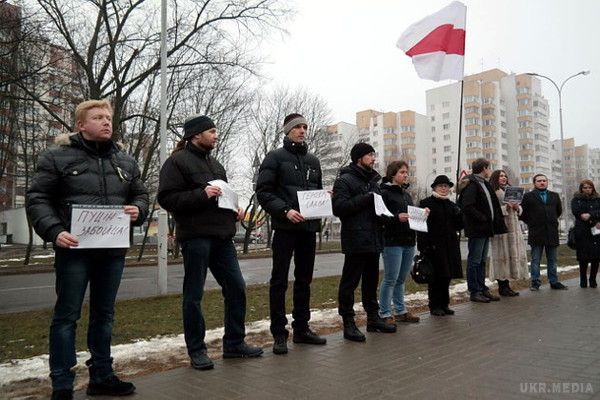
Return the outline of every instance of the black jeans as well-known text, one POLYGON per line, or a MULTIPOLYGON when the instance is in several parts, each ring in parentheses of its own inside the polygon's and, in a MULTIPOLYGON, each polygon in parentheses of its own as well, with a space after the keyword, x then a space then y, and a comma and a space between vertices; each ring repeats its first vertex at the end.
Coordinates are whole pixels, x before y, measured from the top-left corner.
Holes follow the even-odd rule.
POLYGON ((315 232, 276 230, 274 234, 272 245, 273 264, 270 282, 270 289, 269 293, 270 305, 271 332, 273 336, 288 336, 285 303, 285 296, 288 285, 290 264, 293 254, 294 260, 294 273, 292 327, 296 332, 303 332, 309 329, 308 323, 310 319, 310 285, 312 281, 315 260, 316 236, 315 232))
POLYGON ((240 270, 236 251, 232 240, 213 237, 200 237, 182 242, 182 251, 184 263, 184 274, 182 308, 185 341, 189 355, 205 352, 207 348, 205 342, 205 322, 202 310, 202 301, 207 273, 209 269, 222 289, 222 294, 224 298, 224 327, 223 348, 231 347, 241 344, 245 337, 245 323, 246 303, 245 282, 240 270))
POLYGON ((451 278, 441 277, 434 277, 432 282, 428 283, 428 290, 429 306, 430 310, 439 309, 443 309, 449 306, 449 287, 451 278))
POLYGON ((377 298, 377 289, 379 277, 379 253, 347 253, 345 256, 343 269, 339 287, 338 300, 339 305, 338 312, 343 317, 354 317, 354 292, 358 285, 362 279, 361 289, 362 303, 364 308, 368 315, 377 314, 379 309, 377 298))

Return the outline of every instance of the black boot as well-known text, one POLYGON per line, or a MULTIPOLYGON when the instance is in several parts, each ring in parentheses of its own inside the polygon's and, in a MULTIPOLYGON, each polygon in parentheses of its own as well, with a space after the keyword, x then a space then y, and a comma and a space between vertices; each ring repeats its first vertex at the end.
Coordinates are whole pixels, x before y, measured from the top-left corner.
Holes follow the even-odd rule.
POLYGON ((599 266, 598 263, 592 263, 591 265, 589 281, 589 286, 592 288, 596 288, 597 286, 596 278, 599 266))
MULTIPOLYGON (((583 288, 587 288, 588 284, 587 283, 587 261, 584 265, 584 261, 579 263, 580 281, 580 287, 583 288)), ((591 280, 591 275, 590 277, 590 282, 591 280)))
POLYGON ((344 338, 353 341, 360 342, 364 342, 366 339, 365 335, 358 329, 356 325, 353 317, 343 317, 344 333, 344 338))
POLYGON ((506 297, 510 296, 510 291, 509 284, 508 280, 497 280, 498 284, 498 291, 501 297, 502 296, 506 297))
POLYGON ((396 324, 389 324, 384 321, 377 313, 368 314, 367 323, 367 332, 373 332, 392 333, 396 332, 396 324))

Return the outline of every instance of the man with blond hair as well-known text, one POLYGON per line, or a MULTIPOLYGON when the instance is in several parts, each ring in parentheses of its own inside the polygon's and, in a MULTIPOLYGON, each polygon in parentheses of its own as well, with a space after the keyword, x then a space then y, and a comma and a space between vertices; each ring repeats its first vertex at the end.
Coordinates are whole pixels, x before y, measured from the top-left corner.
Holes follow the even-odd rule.
POLYGON ((53 390, 52 399, 72 399, 75 373, 71 370, 76 364, 75 334, 85 293, 89 282, 89 318, 87 344, 91 357, 86 362, 90 376, 87 395, 122 396, 132 394, 136 388, 132 383, 120 381, 113 373, 111 351, 111 342, 115 300, 121 279, 125 258, 126 248, 94 248, 78 249, 79 239, 71 230, 71 214, 73 205, 96 206, 119 206, 132 223, 141 226, 148 212, 148 194, 140 178, 139 169, 134 159, 122 151, 112 140, 112 108, 106 100, 88 100, 78 105, 75 112, 76 133, 59 135, 55 140, 55 144, 40 155, 32 184, 27 193, 27 212, 36 233, 46 241, 53 243, 55 252, 56 292, 57 296, 49 336, 50 374, 53 390))

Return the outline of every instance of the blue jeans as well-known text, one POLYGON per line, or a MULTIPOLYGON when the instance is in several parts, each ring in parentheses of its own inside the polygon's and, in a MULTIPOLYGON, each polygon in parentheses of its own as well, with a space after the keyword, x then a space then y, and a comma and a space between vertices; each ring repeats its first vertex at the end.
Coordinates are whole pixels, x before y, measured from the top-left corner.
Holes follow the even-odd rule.
POLYGON ((384 276, 379 289, 379 313, 382 318, 390 317, 394 314, 398 315, 402 315, 407 313, 404 301, 405 280, 411 268, 415 251, 415 246, 386 246, 383 251, 384 271, 384 276), (392 314, 392 301, 394 310, 392 314))
POLYGON ((486 270, 486 261, 488 253, 489 243, 489 238, 468 238, 468 245, 467 270, 467 280, 468 290, 472 296, 473 295, 490 290, 485 284, 486 270))
POLYGON ((85 363, 89 366, 90 382, 98 383, 112 376, 111 342, 115 299, 121 280, 124 263, 124 256, 107 255, 107 249, 90 250, 78 250, 56 249, 55 255, 56 289, 57 299, 49 332, 50 374, 53 390, 72 389, 75 373, 71 370, 76 364, 76 353, 75 346, 76 324, 80 317, 82 304, 88 283, 90 287, 89 305, 90 309, 87 340, 87 345, 92 357, 85 363))
POLYGON ((245 319, 246 305, 245 282, 241 273, 235 248, 232 240, 213 237, 204 237, 182 241, 182 252, 184 263, 183 299, 182 304, 184 335, 189 356, 190 355, 206 352, 205 335, 206 328, 201 305, 208 268, 222 289, 224 300, 224 327, 223 348, 231 347, 241 344, 245 337, 245 319))
POLYGON ((530 265, 531 285, 541 286, 540 273, 540 264, 542 253, 545 247, 547 262, 547 274, 550 284, 558 283, 557 270, 557 252, 558 246, 531 245, 531 260, 530 265))

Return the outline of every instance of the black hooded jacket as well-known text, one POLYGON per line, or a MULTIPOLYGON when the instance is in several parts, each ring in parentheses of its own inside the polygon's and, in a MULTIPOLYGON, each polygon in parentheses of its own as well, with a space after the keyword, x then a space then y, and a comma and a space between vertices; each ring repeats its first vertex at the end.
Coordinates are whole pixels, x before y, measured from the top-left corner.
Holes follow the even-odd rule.
POLYGON ((352 163, 340 170, 340 175, 334 183, 332 204, 334 215, 341 219, 341 244, 343 253, 379 253, 383 249, 382 226, 380 218, 375 215, 373 193, 380 194, 378 183, 381 177, 375 170, 368 171, 352 163))
POLYGON ((141 180, 139 170, 135 160, 124 152, 112 141, 97 143, 84 140, 80 133, 56 136, 55 145, 43 152, 39 157, 36 172, 27 194, 27 213, 37 234, 46 241, 54 243, 58 234, 63 231, 70 231, 72 205, 136 205, 139 210, 139 217, 132 225, 142 225, 148 213, 148 193, 141 180))
POLYGON ((302 230, 317 233, 320 229, 320 220, 309 220, 299 223, 293 223, 285 216, 290 209, 299 210, 297 191, 322 189, 322 173, 319 160, 313 155, 307 152, 306 144, 293 142, 285 136, 283 147, 270 152, 265 157, 259 169, 256 187, 257 198, 260 204, 270 215, 274 229, 291 230, 302 230))
POLYGON ((236 222, 237 214, 229 209, 218 208, 217 197, 209 198, 205 191, 209 181, 220 179, 227 182, 225 169, 208 151, 188 142, 184 148, 173 153, 165 162, 160 172, 160 179, 157 197, 160 205, 166 210, 173 214, 176 224, 176 234, 179 241, 208 236, 212 237, 227 238, 233 237, 236 231, 236 222))

